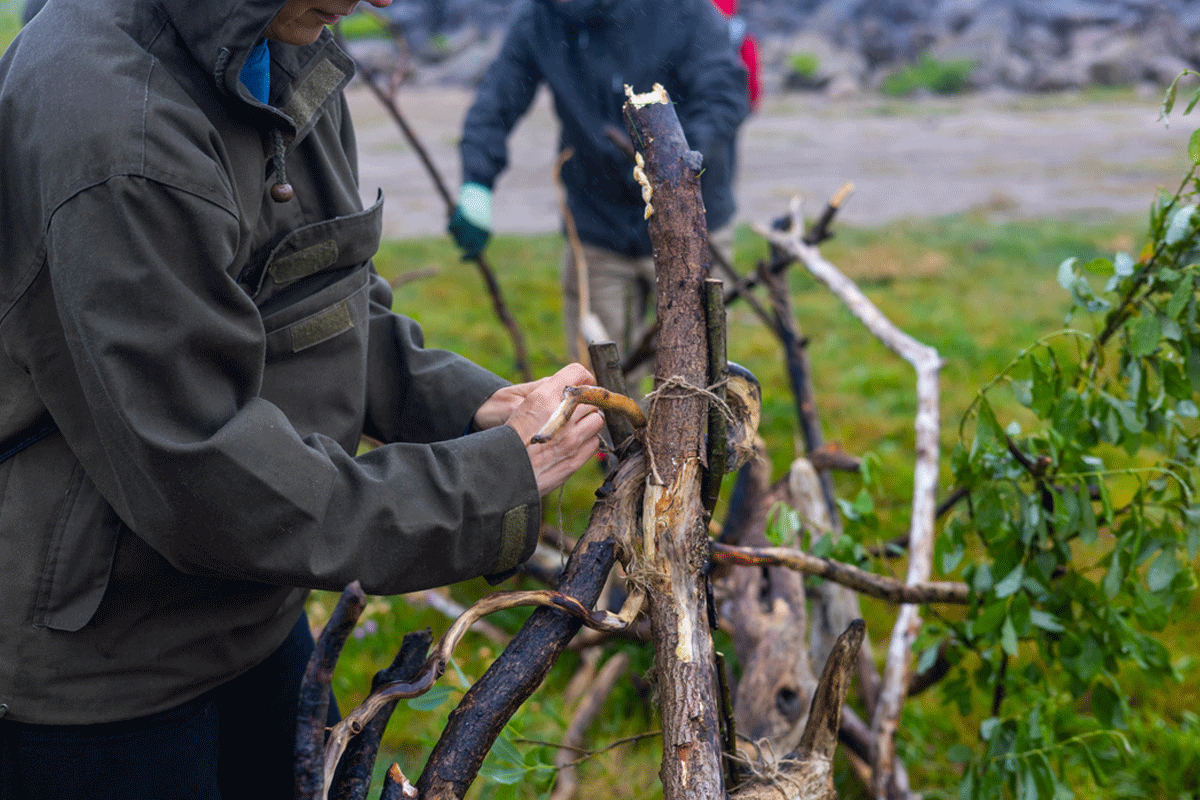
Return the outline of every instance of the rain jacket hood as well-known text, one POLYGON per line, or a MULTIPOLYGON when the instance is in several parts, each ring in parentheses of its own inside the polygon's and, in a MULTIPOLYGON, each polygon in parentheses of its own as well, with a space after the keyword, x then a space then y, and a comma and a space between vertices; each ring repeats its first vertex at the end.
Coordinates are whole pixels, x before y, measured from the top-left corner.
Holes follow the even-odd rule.
POLYGON ((238 80, 241 66, 284 0, 53 0, 23 29, 0 59, 0 422, 0 687, 0 710, 13 719, 46 724, 91 724, 155 713, 188 700, 250 668, 276 648, 299 616, 308 588, 339 590, 355 579, 371 594, 401 593, 503 571, 530 556, 541 517, 536 483, 521 438, 507 425, 464 436, 479 405, 506 381, 454 354, 426 347, 418 324, 391 311, 392 292, 371 264, 381 236, 381 198, 365 208, 359 191, 354 134, 343 90, 354 68, 327 30, 309 47, 271 44, 271 102, 258 103, 238 80), (269 192, 285 162, 293 200, 274 203, 269 192), (359 455, 363 435, 386 444, 359 455))

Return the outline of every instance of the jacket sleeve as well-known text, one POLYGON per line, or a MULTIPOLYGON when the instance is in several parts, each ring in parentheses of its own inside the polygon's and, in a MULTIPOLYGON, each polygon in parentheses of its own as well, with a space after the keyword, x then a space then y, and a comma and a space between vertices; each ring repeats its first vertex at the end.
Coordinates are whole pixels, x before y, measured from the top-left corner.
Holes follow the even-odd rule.
POLYGON ((492 189, 497 176, 506 168, 508 161, 507 137, 533 100, 542 77, 531 52, 532 8, 528 3, 511 26, 498 56, 487 70, 465 119, 460 147, 463 182, 475 182, 492 189))
POLYGON ((678 110, 681 124, 692 148, 702 153, 706 163, 719 156, 718 151, 729 146, 734 141, 738 128, 749 114, 749 105, 746 70, 732 47, 727 23, 710 0, 689 0, 693 12, 687 18, 690 24, 684 50, 677 62, 677 75, 685 97, 678 110))
MULTIPOLYGON (((519 436, 508 426, 428 444, 444 431, 433 422, 429 434, 382 447, 356 457, 320 433, 301 436, 280 409, 260 397, 265 347, 263 323, 252 301, 233 279, 239 227, 231 212, 189 193, 140 178, 115 178, 77 195, 57 211, 49 229, 47 259, 54 304, 66 350, 37 364, 33 376, 39 392, 92 481, 129 528, 182 571, 335 591, 357 578, 369 593, 405 592, 498 571, 518 563, 536 544, 537 486, 519 436)), ((387 377, 411 389, 376 397, 377 404, 403 396, 405 425, 392 425, 397 439, 434 419, 430 391, 416 387, 447 364, 452 375, 474 375, 463 402, 451 403, 447 426, 458 425, 495 386, 455 357, 421 349, 419 328, 376 307, 371 336, 391 325, 393 339, 373 355, 391 363, 387 377)))
POLYGON ((373 272, 370 290, 370 340, 365 434, 383 442, 437 442, 458 437, 471 429, 475 412, 486 399, 509 382, 456 353, 424 347, 423 332, 415 320, 392 311, 392 292, 386 281, 373 272))

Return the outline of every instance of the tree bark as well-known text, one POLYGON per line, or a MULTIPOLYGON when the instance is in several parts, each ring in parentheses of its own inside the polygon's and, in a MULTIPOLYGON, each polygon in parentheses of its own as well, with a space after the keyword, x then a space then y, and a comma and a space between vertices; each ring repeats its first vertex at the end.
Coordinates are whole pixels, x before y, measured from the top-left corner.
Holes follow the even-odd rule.
POLYGON ((656 649, 656 670, 662 722, 664 755, 660 774, 666 800, 724 797, 715 679, 715 659, 707 620, 705 582, 701 574, 707 562, 707 529, 700 484, 703 434, 706 428, 708 352, 703 295, 708 250, 707 233, 700 192, 701 156, 688 148, 672 104, 665 91, 657 85, 651 94, 630 96, 624 107, 627 128, 637 151, 635 176, 642 183, 656 270, 659 333, 656 347, 655 390, 648 398, 650 409, 646 452, 651 472, 646 485, 639 578, 649 587, 651 626, 656 649))

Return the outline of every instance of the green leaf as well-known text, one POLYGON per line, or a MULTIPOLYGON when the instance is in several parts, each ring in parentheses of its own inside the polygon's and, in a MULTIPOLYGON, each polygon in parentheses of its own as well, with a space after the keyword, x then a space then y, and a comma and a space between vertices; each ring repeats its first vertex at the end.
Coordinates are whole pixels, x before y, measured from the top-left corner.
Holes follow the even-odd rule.
POLYGON ((1196 204, 1180 207, 1172 214, 1164 236, 1164 242, 1168 245, 1173 245, 1179 243, 1189 234, 1193 217, 1196 210, 1196 204))
POLYGON ((497 738, 491 749, 491 753, 500 761, 512 765, 524 765, 523 757, 519 749, 505 735, 497 738))
POLYGON ((1200 129, 1198 129, 1191 135, 1188 146, 1188 153, 1194 165, 1200 165, 1200 129))
POLYGON ((1133 275, 1135 271, 1136 263, 1131 254, 1122 251, 1116 254, 1113 263, 1113 268, 1115 275, 1123 278, 1133 275))
POLYGON ((1076 257, 1069 257, 1059 265, 1057 273, 1057 280, 1060 286, 1066 290, 1070 290, 1075 286, 1076 280, 1076 274, 1075 267, 1078 260, 1076 257))
MULTIPOLYGON (((1167 316, 1173 319, 1178 319, 1180 315, 1186 307, 1188 303, 1192 298, 1194 289, 1192 280, 1189 275, 1184 277, 1176 287, 1164 310, 1167 316)), ((1200 133, 1199 128, 1196 133, 1200 133)))
POLYGON ((951 763, 963 764, 971 762, 974 757, 974 752, 964 744, 956 743, 946 749, 946 758, 951 763))
POLYGON ((1006 617, 1001 628, 1001 643, 1004 650, 1008 655, 1015 657, 1018 652, 1018 641, 1014 626, 1011 617, 1006 617))
POLYGON ((492 782, 504 785, 512 785, 517 783, 524 779, 528 771, 525 767, 509 767, 489 766, 485 765, 480 771, 480 775, 492 782))
POLYGON ((1132 322, 1131 354, 1136 357, 1145 357, 1150 355, 1158 348, 1162 335, 1162 328, 1157 316, 1152 313, 1143 313, 1132 322))
POLYGON ((1036 627, 1049 632, 1063 632, 1066 628, 1059 622, 1057 617, 1045 611, 1034 609, 1030 611, 1030 620, 1036 627))
POLYGON ((926 672, 936 662, 941 642, 936 642, 924 650, 918 660, 914 669, 914 674, 920 674, 926 672))
POLYGON ((977 637, 995 630, 1006 618, 1007 604, 1003 602, 993 602, 983 608, 972 624, 972 630, 977 637))
POLYGON ((1194 390, 1200 393, 1200 347, 1195 343, 1191 343, 1187 349, 1186 362, 1187 374, 1194 390))
POLYGON ((424 694, 419 696, 408 699, 407 703, 410 709, 421 711, 430 711, 435 709, 442 705, 450 696, 452 691, 449 687, 442 685, 436 685, 424 694))
POLYGON ((1096 258, 1084 265, 1084 269, 1090 273, 1101 276, 1107 276, 1115 273, 1115 266, 1113 262, 1107 259, 1101 257, 1096 258))
POLYGON ((1000 442, 1004 441, 1004 433, 990 404, 986 398, 981 397, 978 404, 978 418, 979 422, 977 435, 986 441, 1000 442))
POLYGON ((1121 565, 1120 552, 1115 550, 1111 556, 1109 568, 1103 581, 1103 589, 1106 596, 1109 600, 1115 598, 1122 588, 1124 577, 1124 570, 1121 565))
POLYGON ((982 721, 980 725, 980 735, 983 740, 989 741, 1001 723, 1000 719, 996 717, 991 717, 982 721))
POLYGON ((863 488, 858 494, 854 502, 853 507, 855 511, 860 517, 865 516, 873 512, 875 508, 874 502, 872 496, 863 488))
POLYGON ((1067 389, 1063 394, 1056 405, 1052 422, 1054 429, 1060 433, 1067 440, 1073 439, 1079 423, 1083 416, 1084 410, 1081 398, 1075 390, 1067 389))
POLYGON ((1091 702, 1093 714, 1100 723, 1109 728, 1124 728, 1125 726, 1120 697, 1104 683, 1097 682, 1091 691, 1091 702))
POLYGON ((995 593, 998 598, 1004 598, 1009 596, 1016 592, 1020 587, 1025 574, 1024 564, 1019 564, 1011 572, 995 585, 994 589, 995 593))
POLYGON ((1151 566, 1147 574, 1147 587, 1154 592, 1159 592, 1169 587, 1181 568, 1173 549, 1162 552, 1151 566))
POLYGON ((1057 393, 1057 388, 1052 372, 1043 366, 1040 360, 1032 357, 1030 361, 1032 382, 1031 391, 1032 399, 1030 408, 1040 416, 1045 417, 1053 406, 1057 393))
POLYGON ((1189 506, 1183 509, 1186 522, 1185 525, 1187 534, 1186 543, 1189 561, 1194 561, 1198 553, 1200 553, 1200 525, 1197 524, 1197 516, 1200 511, 1196 506, 1189 506))
POLYGON ((1079 530, 1080 540, 1085 544, 1090 545, 1096 542, 1098 535, 1097 523, 1089 490, 1087 484, 1081 484, 1078 501, 1080 513, 1080 523, 1079 530))
POLYGON ((1190 400, 1192 394, 1190 381, 1186 377, 1178 364, 1174 362, 1165 360, 1160 363, 1163 380, 1163 385, 1168 395, 1177 400, 1190 400))
POLYGON ((1160 119, 1166 119, 1173 109, 1177 94, 1177 87, 1180 76, 1177 76, 1173 81, 1164 95, 1164 99, 1160 111, 1160 119))

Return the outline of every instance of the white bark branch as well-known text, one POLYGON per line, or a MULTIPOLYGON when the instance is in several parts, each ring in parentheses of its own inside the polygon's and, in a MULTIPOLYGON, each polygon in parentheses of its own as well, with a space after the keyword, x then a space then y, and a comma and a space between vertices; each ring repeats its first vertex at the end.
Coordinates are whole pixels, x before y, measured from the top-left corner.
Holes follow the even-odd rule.
MULTIPOLYGON (((915 422, 915 459, 909 561, 906 581, 909 585, 924 584, 931 575, 939 452, 939 399, 938 376, 942 362, 936 349, 923 344, 902 331, 886 318, 854 283, 820 255, 818 249, 802 242, 803 227, 797 199, 792 202, 792 223, 790 231, 783 233, 759 228, 760 233, 778 246, 795 255, 811 274, 827 286, 880 341, 912 365, 917 373, 916 387, 918 406, 915 422)), ((912 646, 921 624, 918 607, 904 604, 900 609, 888 648, 879 703, 872 723, 873 745, 872 757, 876 797, 905 796, 909 790, 897 780, 894 737, 908 685, 912 659, 912 646)))

